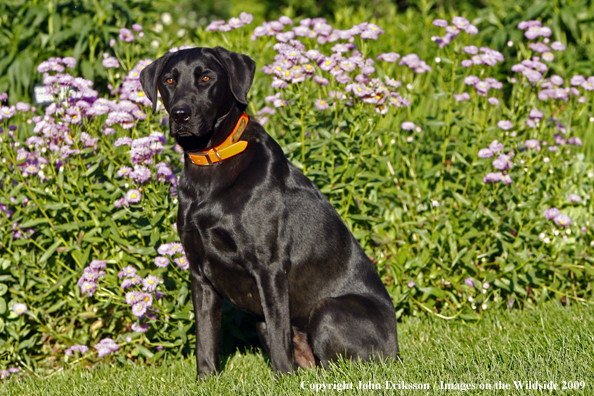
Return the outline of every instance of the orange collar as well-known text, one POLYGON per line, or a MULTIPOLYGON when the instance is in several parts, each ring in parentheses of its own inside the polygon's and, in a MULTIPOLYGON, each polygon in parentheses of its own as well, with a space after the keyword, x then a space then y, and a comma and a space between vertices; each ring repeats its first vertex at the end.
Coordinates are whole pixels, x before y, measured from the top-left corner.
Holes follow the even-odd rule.
POLYGON ((188 153, 189 156, 192 162, 197 165, 212 165, 217 162, 223 163, 222 161, 238 154, 242 152, 246 149, 248 142, 239 140, 247 125, 249 118, 247 114, 243 113, 239 119, 232 133, 227 137, 223 143, 206 151, 196 154, 188 153))

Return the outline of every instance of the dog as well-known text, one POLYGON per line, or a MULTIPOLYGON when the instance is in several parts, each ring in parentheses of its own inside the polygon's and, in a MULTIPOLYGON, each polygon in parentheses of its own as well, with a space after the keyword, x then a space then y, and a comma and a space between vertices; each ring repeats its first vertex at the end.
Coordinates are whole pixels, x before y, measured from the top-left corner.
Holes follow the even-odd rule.
POLYGON ((190 266, 191 288, 196 324, 196 355, 198 379, 219 371, 219 340, 223 299, 258 317, 257 332, 276 374, 294 372, 298 367, 309 368, 321 365, 325 368, 340 356, 368 361, 373 358, 399 359, 399 352, 394 305, 374 266, 334 208, 313 182, 287 160, 280 146, 255 119, 246 115, 247 95, 254 79, 256 63, 248 56, 217 47, 188 49, 168 53, 143 69, 140 76, 142 86, 155 111, 158 92, 169 115, 170 134, 185 151, 185 161, 178 185, 177 229, 190 266))

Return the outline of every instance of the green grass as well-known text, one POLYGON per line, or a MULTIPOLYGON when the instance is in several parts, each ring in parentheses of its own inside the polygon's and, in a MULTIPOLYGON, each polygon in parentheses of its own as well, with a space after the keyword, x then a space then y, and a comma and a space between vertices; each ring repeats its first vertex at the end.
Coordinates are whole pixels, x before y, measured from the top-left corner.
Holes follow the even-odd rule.
MULTIPOLYGON (((398 325, 403 362, 390 364, 356 364, 344 362, 328 371, 305 372, 275 380, 268 359, 259 351, 248 353, 237 353, 224 360, 223 374, 201 383, 195 381, 195 362, 191 359, 152 366, 112 366, 104 364, 90 370, 78 369, 56 374, 48 378, 35 379, 30 376, 5 380, 0 386, 0 395, 207 395, 232 394, 267 395, 317 393, 301 389, 301 384, 353 383, 353 389, 340 394, 462 394, 459 390, 449 391, 440 389, 440 382, 459 384, 493 384, 499 381, 510 385, 510 390, 469 390, 463 394, 551 394, 548 391, 515 390, 514 381, 553 382, 562 387, 564 381, 585 381, 585 388, 581 390, 559 390, 553 394, 576 395, 594 395, 594 309, 589 306, 572 306, 567 308, 550 302, 532 311, 486 312, 478 323, 449 322, 433 318, 408 318, 398 325), (384 389, 386 381, 429 384, 431 389, 427 391, 410 390, 404 392, 384 389), (359 381, 382 384, 382 390, 357 390, 359 381)), ((338 394, 333 390, 319 393, 338 394)))

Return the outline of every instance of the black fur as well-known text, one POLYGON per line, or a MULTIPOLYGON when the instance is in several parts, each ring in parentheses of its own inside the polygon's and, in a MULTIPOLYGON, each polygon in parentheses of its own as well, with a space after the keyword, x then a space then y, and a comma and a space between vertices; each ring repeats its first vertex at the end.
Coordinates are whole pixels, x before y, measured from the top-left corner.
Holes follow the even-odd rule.
MULTIPOLYGON (((314 184, 286 159, 280 147, 255 119, 251 118, 241 139, 249 143, 244 152, 212 166, 196 166, 187 157, 178 187, 179 201, 177 225, 180 238, 190 264, 192 290, 197 332, 196 353, 199 378, 219 370, 219 341, 222 299, 226 299, 236 306, 254 314, 261 320, 257 329, 263 344, 269 353, 274 371, 287 373, 313 363, 326 366, 340 354, 369 360, 373 356, 396 359, 399 354, 394 306, 373 265, 334 208, 314 184)), ((170 118, 171 133, 186 152, 209 149, 221 143, 230 134, 247 104, 247 93, 254 77, 255 63, 248 57, 218 47, 190 49, 168 54, 145 68, 141 74, 141 82, 148 97, 155 103, 158 89, 170 118)))

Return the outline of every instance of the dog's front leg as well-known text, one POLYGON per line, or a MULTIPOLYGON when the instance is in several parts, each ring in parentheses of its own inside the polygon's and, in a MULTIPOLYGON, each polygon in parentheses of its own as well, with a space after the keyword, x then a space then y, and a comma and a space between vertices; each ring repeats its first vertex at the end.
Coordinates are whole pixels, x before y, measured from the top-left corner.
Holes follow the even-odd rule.
POLYGON ((271 271, 261 271, 256 277, 256 282, 258 287, 266 324, 267 337, 273 370, 277 373, 289 373, 296 369, 291 332, 288 276, 284 270, 280 269, 271 271))
POLYGON ((197 270, 191 269, 191 280, 192 296, 195 315, 196 337, 196 355, 198 379, 203 379, 208 375, 219 371, 219 340, 221 323, 222 307, 222 298, 203 277, 197 270))

